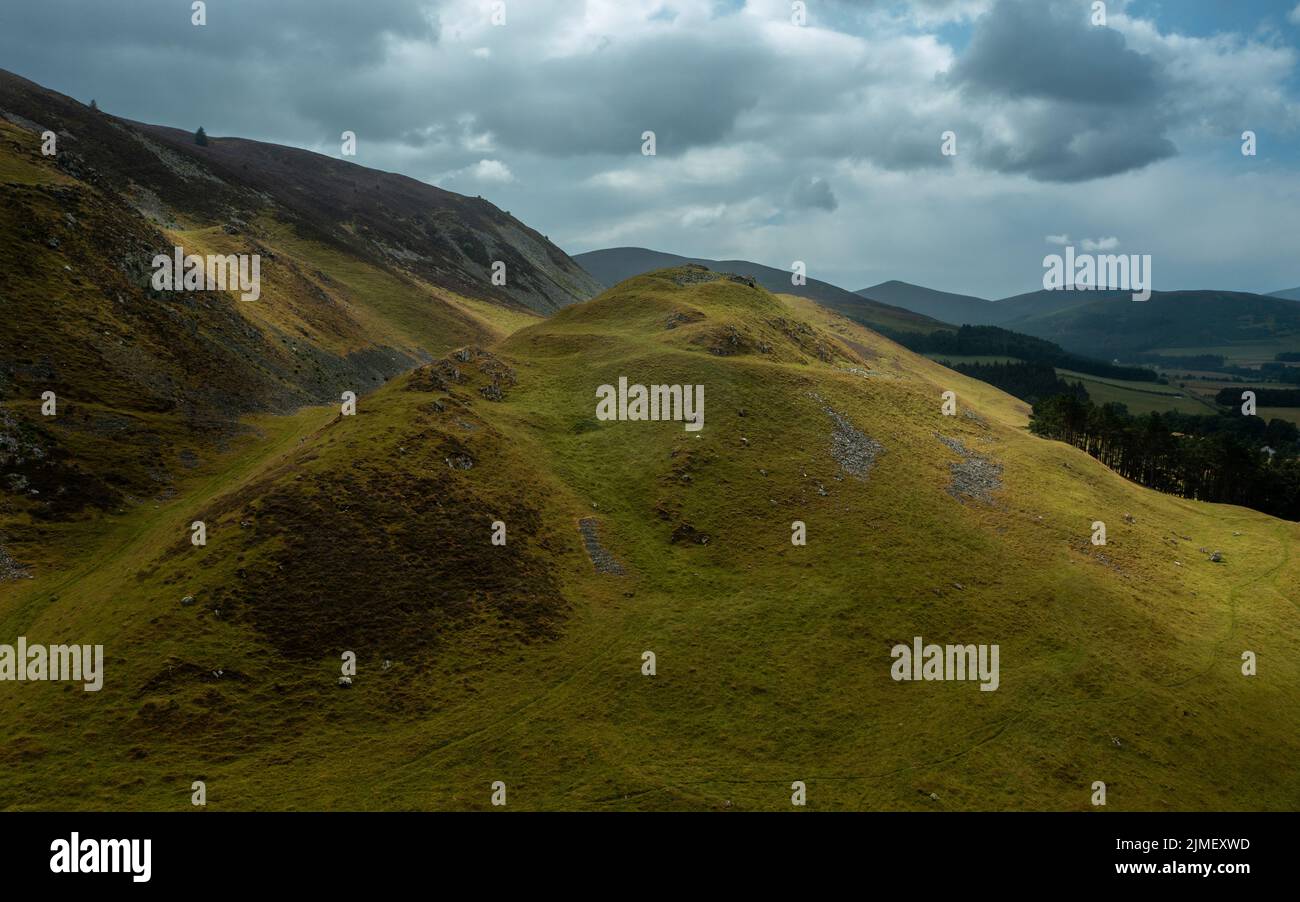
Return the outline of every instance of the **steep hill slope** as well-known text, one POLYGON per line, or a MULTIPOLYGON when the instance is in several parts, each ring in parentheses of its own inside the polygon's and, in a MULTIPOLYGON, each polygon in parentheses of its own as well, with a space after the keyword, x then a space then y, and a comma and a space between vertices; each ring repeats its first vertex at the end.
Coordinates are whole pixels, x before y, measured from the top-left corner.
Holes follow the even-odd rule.
POLYGON ((510 809, 788 809, 791 781, 806 781, 810 809, 1090 809, 1093 781, 1107 782, 1109 807, 1120 809, 1290 809, 1300 802, 1295 688, 1300 677, 1300 634, 1295 623, 1300 527, 1245 510, 1190 502, 1137 488, 1075 449, 1026 435, 1024 404, 924 359, 813 303, 687 266, 641 276, 512 334, 489 349, 463 348, 363 397, 354 418, 326 408, 249 421, 260 433, 186 479, 173 499, 85 530, 77 565, 0 586, 0 635, 105 643, 108 675, 99 694, 34 683, 1 693, 0 807, 188 808, 191 780, 207 780, 209 808, 488 808, 492 782, 506 782, 510 809), (1000 683, 894 681, 890 649, 919 635, 925 642, 1000 645, 1000 683), (705 386, 704 425, 597 419, 597 389, 620 381, 705 386), (212 524, 206 548, 187 544, 187 526, 196 516, 212 524), (344 651, 358 653, 352 688, 336 688, 344 651), (1088 542, 1095 519, 1110 528, 1105 548, 1088 542), (1259 655, 1259 676, 1240 674, 1245 650, 1259 655), (942 391, 956 392, 958 415, 942 415, 942 391), (807 525, 807 546, 791 544, 793 521, 807 525), (507 544, 491 544, 494 521, 505 524, 507 544), (643 675, 644 652, 655 654, 655 676, 643 675))
POLYGON ((533 230, 482 198, 469 198, 393 173, 388 173, 303 150, 242 139, 209 136, 207 146, 198 146, 191 131, 133 122, 91 110, 78 102, 0 69, 0 115, 37 132, 48 128, 60 134, 60 167, 90 183, 120 193, 138 209, 164 224, 193 218, 209 224, 239 228, 267 215, 289 225, 298 235, 333 247, 367 264, 406 273, 456 293, 547 312, 593 295, 600 287, 562 251, 533 230), (509 279, 503 287, 491 284, 492 261, 505 262, 509 279))
POLYGON ((816 301, 823 306, 870 328, 882 328, 889 331, 909 331, 928 332, 945 327, 945 323, 933 320, 928 316, 870 298, 865 298, 826 282, 809 277, 803 286, 791 285, 791 272, 746 261, 691 258, 635 247, 621 247, 599 250, 577 255, 574 259, 606 286, 611 286, 630 278, 662 268, 681 266, 688 263, 705 266, 710 270, 748 275, 769 291, 789 293, 816 301))
POLYGON ((464 344, 490 342, 543 312, 592 295, 598 286, 560 250, 491 204, 307 152, 235 139, 213 138, 201 148, 185 133, 120 120, 0 71, 0 487, 0 553, 28 567, 47 556, 58 527, 92 510, 118 511, 133 503, 167 498, 181 474, 221 451, 243 432, 240 416, 338 400, 345 390, 363 394, 402 372, 464 344), (187 254, 258 257, 261 296, 245 302, 236 290, 155 290, 152 280, 155 255, 171 257, 178 246, 187 254), (493 286, 488 267, 497 259, 506 263, 506 286, 493 286), (56 398, 56 416, 40 415, 46 392, 56 398), (56 155, 42 152, 47 130, 57 135, 56 155))

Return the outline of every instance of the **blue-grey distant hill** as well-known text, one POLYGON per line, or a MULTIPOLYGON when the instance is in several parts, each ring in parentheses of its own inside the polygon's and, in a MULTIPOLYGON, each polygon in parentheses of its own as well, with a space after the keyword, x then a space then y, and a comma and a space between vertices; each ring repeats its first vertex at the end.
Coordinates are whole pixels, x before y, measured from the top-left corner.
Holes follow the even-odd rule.
POLYGON ((928 332, 958 325, 993 326, 1053 342, 1070 352, 1107 360, 1194 349, 1222 348, 1236 344, 1291 343, 1300 351, 1300 288, 1268 295, 1216 290, 1154 292, 1147 302, 1134 302, 1130 291, 1034 291, 997 300, 936 290, 901 281, 888 281, 853 293, 811 278, 805 286, 791 286, 790 272, 745 261, 692 258, 635 247, 622 247, 579 254, 573 258, 598 281, 608 286, 647 271, 694 262, 718 271, 751 275, 770 290, 805 296, 868 326, 895 332, 928 332))
POLYGON ((1091 291, 1034 291, 994 301, 944 292, 893 280, 859 291, 859 295, 956 324, 995 326, 1055 342, 1071 352, 1105 359, 1151 353, 1169 349, 1220 348, 1238 343, 1291 342, 1300 351, 1300 288, 1268 295, 1216 290, 1154 292, 1147 302, 1133 302, 1131 292, 1115 290, 1091 291))
POLYGON ((978 325, 996 325, 1004 319, 1004 311, 998 309, 993 302, 977 297, 940 291, 897 280, 891 280, 854 292, 860 296, 883 303, 904 308, 948 323, 978 325))

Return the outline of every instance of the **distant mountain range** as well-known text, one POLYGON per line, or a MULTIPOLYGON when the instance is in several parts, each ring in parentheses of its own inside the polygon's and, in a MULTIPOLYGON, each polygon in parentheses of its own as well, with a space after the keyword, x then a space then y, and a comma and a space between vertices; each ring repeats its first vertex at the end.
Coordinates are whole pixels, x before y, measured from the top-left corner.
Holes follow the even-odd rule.
POLYGON ((810 299, 855 321, 873 328, 897 331, 927 332, 948 327, 948 322, 926 313, 881 299, 864 297, 825 282, 809 278, 803 286, 793 285, 791 272, 743 260, 720 260, 681 256, 638 247, 618 247, 575 255, 573 259, 605 286, 611 287, 629 278, 660 269, 692 263, 705 266, 714 271, 749 275, 770 292, 791 294, 810 299))
MULTIPOLYGON (((1283 294, 1270 296, 1218 290, 1154 292, 1147 302, 1134 302, 1129 291, 1035 291, 995 301, 947 293, 901 282, 888 282, 856 292, 863 296, 959 324, 995 326, 1055 342, 1073 353, 1106 359, 1173 350, 1203 352, 1235 345, 1246 347, 1289 341, 1300 350, 1300 306, 1283 294)), ((1261 351, 1262 357, 1271 358, 1272 351, 1261 351)))
POLYGON ((995 301, 964 295, 940 291, 897 280, 858 290, 856 294, 878 301, 896 305, 947 322, 957 324, 1005 326, 1017 320, 1048 314, 1098 301, 1129 297, 1127 292, 1112 292, 1036 291, 995 301))
POLYGON ((717 270, 751 275, 768 290, 804 296, 870 327, 890 331, 926 332, 964 324, 999 327, 1054 342, 1071 352, 1101 359, 1174 351, 1203 353, 1233 345, 1259 349, 1259 359, 1272 359, 1272 344, 1292 342, 1300 350, 1300 288, 1268 295, 1215 290, 1154 292, 1148 302, 1133 302, 1129 291, 1035 291, 998 300, 940 291, 894 279, 851 293, 829 283, 809 278, 804 286, 791 285, 791 272, 747 261, 692 258, 635 247, 621 247, 578 254, 573 258, 599 281, 608 286, 645 272, 691 262, 717 270))

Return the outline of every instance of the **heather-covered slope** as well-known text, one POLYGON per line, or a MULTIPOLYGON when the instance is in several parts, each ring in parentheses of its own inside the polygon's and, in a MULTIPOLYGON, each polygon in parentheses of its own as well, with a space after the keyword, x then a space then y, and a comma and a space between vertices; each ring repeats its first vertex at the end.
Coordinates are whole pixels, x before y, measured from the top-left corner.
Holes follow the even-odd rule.
POLYGON ((209 136, 207 146, 197 146, 192 131, 133 122, 92 110, 78 102, 0 69, 0 117, 60 133, 61 168, 94 185, 119 192, 137 208, 163 222, 194 220, 210 225, 242 225, 260 217, 274 217, 303 237, 331 246, 368 265, 411 276, 459 294, 546 313, 594 295, 601 286, 546 238, 484 199, 466 197, 408 178, 303 150, 243 139, 209 136), (505 262, 509 279, 504 287, 491 284, 491 263, 505 262))
POLYGON ((591 296, 597 285, 560 250, 489 203, 307 152, 242 140, 214 138, 200 147, 185 133, 121 120, 0 71, 0 479, 0 545, 8 559, 29 563, 46 554, 52 524, 169 497, 179 476, 226 448, 243 431, 240 416, 338 400, 345 391, 363 394, 398 374, 463 344, 491 342, 542 312, 591 296), (258 257, 261 296, 249 302, 228 290, 154 290, 152 261, 179 246, 186 254, 258 257), (493 286, 488 268, 494 259, 506 262, 506 286, 493 286), (57 398, 57 417, 40 416, 43 394, 57 398), (57 155, 42 154, 42 133, 57 135, 57 155))

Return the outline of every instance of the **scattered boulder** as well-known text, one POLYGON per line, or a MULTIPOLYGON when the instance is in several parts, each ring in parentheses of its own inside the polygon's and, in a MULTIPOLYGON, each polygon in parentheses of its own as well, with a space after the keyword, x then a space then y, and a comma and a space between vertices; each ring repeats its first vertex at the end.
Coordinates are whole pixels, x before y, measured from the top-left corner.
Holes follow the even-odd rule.
POLYGON ((691 284, 705 283, 715 281, 721 277, 700 264, 685 264, 676 271, 673 277, 674 284, 681 287, 691 284))
POLYGON ((676 527, 671 536, 670 541, 674 544, 681 542, 691 543, 701 545, 708 545, 712 537, 709 534, 700 532, 693 526, 687 523, 682 523, 676 527))
POLYGON ((446 462, 451 469, 457 469, 468 470, 473 468, 474 464, 474 460, 469 454, 459 453, 445 458, 446 462))
POLYGON ((1223 562, 1223 558, 1220 551, 1215 551, 1210 554, 1209 560, 1212 562, 1219 563, 1223 562))
POLYGON ((725 325, 711 332, 703 338, 702 343, 706 343, 708 352, 716 356, 730 356, 746 353, 753 347, 753 342, 734 325, 725 325))
POLYGON ((193 595, 187 595, 182 598, 180 603, 184 607, 188 607, 193 605, 197 602, 193 595))
POLYGON ((679 311, 672 312, 665 320, 665 329, 668 330, 676 329, 679 325, 689 324, 704 319, 704 314, 698 311, 679 311))
POLYGON ((338 688, 344 689, 348 688, 352 688, 353 684, 352 678, 347 676, 340 676, 337 683, 338 688))

